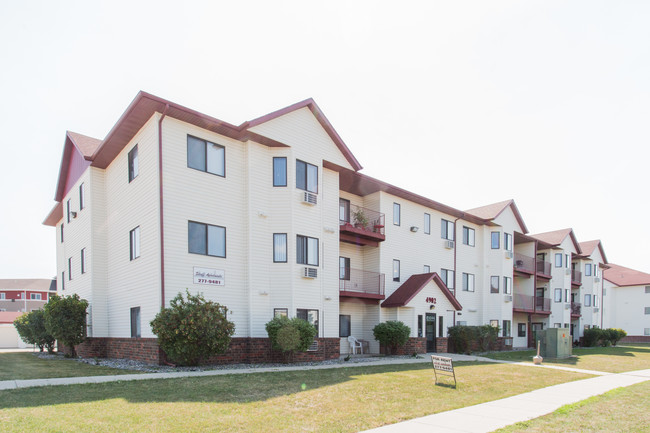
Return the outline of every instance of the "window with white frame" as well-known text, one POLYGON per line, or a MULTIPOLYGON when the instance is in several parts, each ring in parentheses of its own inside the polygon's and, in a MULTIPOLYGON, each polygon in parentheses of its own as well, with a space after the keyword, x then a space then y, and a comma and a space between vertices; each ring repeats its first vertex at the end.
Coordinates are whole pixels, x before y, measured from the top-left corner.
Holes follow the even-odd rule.
POLYGON ((287 187, 287 157, 273 157, 273 187, 287 187))
POLYGON ((71 221, 71 199, 68 199, 66 202, 67 221, 67 223, 70 223, 71 221))
POLYGON ((491 249, 499 249, 500 247, 500 232, 491 232, 491 249))
POLYGON ((474 292, 475 290, 475 275, 473 274, 466 273, 462 273, 462 289, 463 291, 474 292))
POLYGON ((341 257, 343 256, 339 257, 339 280, 344 280, 349 281, 350 279, 350 258, 348 257, 341 257))
POLYGON ((401 205, 398 203, 393 203, 393 224, 399 226, 401 225, 401 205))
POLYGON ((140 312, 140 307, 134 307, 130 309, 130 316, 131 338, 141 338, 140 312))
POLYGON ((30 295, 30 299, 33 300, 42 300, 42 295, 39 293, 31 293, 30 295))
POLYGON ((561 268, 562 266, 562 253, 555 253, 555 267, 557 268, 561 268))
POLYGON ((130 231, 129 237, 130 241, 130 260, 134 260, 140 256, 140 227, 138 226, 130 231))
POLYGON ((65 272, 64 270, 61 274, 61 290, 65 290, 65 272))
POLYGON ((398 282, 400 281, 400 260, 394 259, 393 262, 393 281, 398 282))
POLYGON ((192 221, 188 221, 188 249, 189 253, 205 255, 226 258, 226 229, 225 227, 196 222, 192 221))
POLYGON ((339 337, 345 338, 351 335, 351 316, 349 315, 339 315, 339 337))
POLYGON ((317 166, 300 160, 296 160, 296 188, 310 192, 314 193, 318 193, 318 168, 317 166))
POLYGON ((0 292, 0 300, 5 300, 6 298, 6 294, 4 292, 0 292))
POLYGON ((560 288, 555 288, 554 295, 554 302, 562 302, 562 289, 560 288))
POLYGON ((287 233, 273 233, 273 261, 276 263, 287 263, 287 233))
POLYGON ((301 235, 297 235, 297 263, 302 264, 314 266, 319 266, 319 239, 311 237, 301 235))
POLYGON ((504 293, 507 294, 512 294, 512 281, 511 277, 504 277, 504 293))
POLYGON ((507 251, 512 251, 513 249, 512 235, 508 233, 504 233, 504 249, 507 251))
POLYGON ((645 307, 644 310, 644 314, 646 315, 650 315, 650 307, 645 307))
POLYGON ((511 328, 511 321, 509 320, 503 320, 502 323, 503 324, 502 329, 502 336, 505 337, 509 337, 513 336, 510 334, 512 333, 511 328))
POLYGON ((470 246, 475 246, 475 230, 471 228, 464 226, 463 227, 463 244, 470 246))
POLYGON ((599 300, 598 295, 593 295, 593 306, 595 307, 599 307, 599 300))
POLYGON ((570 267, 570 258, 569 254, 565 254, 565 267, 568 268, 570 267))
POLYGON ((569 289, 565 289, 564 302, 567 303, 569 302, 569 291, 570 293, 569 289))
POLYGON ((68 259, 68 280, 72 280, 72 257, 71 257, 69 258, 68 259))
POLYGON ((315 309, 297 309, 297 313, 296 317, 305 320, 311 324, 315 327, 317 332, 316 337, 318 337, 319 325, 319 311, 315 309))
POLYGON ((445 269, 441 269, 441 275, 440 273, 441 278, 445 284, 448 289, 453 290, 454 288, 454 284, 455 280, 454 276, 454 271, 452 270, 445 269))
POLYGON ((139 166, 138 147, 137 143, 133 148, 128 154, 128 177, 129 183, 137 177, 139 173, 139 166))
POLYGON ((592 274, 592 264, 588 263, 586 263, 585 266, 585 276, 591 276, 592 274))
POLYGON ((453 240, 455 239, 454 232, 454 223, 450 221, 443 219, 441 219, 441 237, 442 239, 453 240))
POLYGON ((225 177, 225 147, 199 138, 187 135, 187 167, 222 177, 225 177))
POLYGON ((424 213, 424 233, 426 234, 430 234, 431 230, 431 218, 430 214, 426 213, 424 213))
POLYGON ((60 242, 63 243, 64 241, 64 223, 62 223, 60 227, 60 242))
POLYGON ((524 323, 519 323, 518 326, 518 337, 526 337, 526 331, 527 325, 524 323))
POLYGON ((79 209, 80 211, 84 209, 85 207, 85 190, 84 183, 81 183, 79 187, 79 200, 80 204, 79 209))
POLYGON ((591 305, 591 294, 585 294, 584 297, 584 303, 585 307, 590 307, 591 305))
POLYGON ((491 293, 499 293, 499 283, 500 277, 498 276, 491 276, 490 283, 491 289, 491 293))
POLYGON ((80 253, 81 269, 81 274, 84 274, 86 271, 86 248, 82 248, 80 253))
POLYGON ((428 265, 424 265, 423 268, 423 272, 426 273, 430 273, 430 266, 428 265))

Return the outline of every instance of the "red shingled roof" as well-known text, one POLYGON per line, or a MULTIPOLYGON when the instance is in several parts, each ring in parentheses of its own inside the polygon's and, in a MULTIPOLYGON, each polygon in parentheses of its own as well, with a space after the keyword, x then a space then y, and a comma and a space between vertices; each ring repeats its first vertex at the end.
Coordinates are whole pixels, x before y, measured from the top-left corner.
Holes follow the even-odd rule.
POLYGON ((582 255, 585 257, 591 256, 594 252, 596 248, 599 248, 600 253, 602 257, 604 263, 607 264, 607 259, 604 250, 602 246, 602 242, 599 240, 593 240, 591 241, 580 242, 580 247, 582 251, 582 255))
POLYGON ((618 286, 650 285, 650 274, 610 263, 609 265, 609 269, 604 270, 603 275, 604 279, 618 286))
POLYGON ((553 246, 559 246, 564 240, 568 236, 570 236, 575 248, 577 253, 581 255, 582 251, 581 248, 573 231, 571 228, 568 228, 559 230, 536 234, 528 235, 532 237, 553 246))
POLYGON ((401 307, 405 306, 432 280, 436 283, 442 292, 456 309, 457 310, 462 310, 462 306, 458 301, 451 293, 437 273, 431 273, 417 274, 410 277, 392 294, 380 305, 383 307, 401 307))
POLYGON ((5 324, 12 324, 14 321, 16 319, 22 315, 27 313, 21 312, 0 312, 0 323, 5 324))
POLYGON ((500 215, 509 207, 511 207, 514 215, 524 234, 528 233, 528 230, 518 209, 513 199, 508 200, 479 207, 464 211, 465 212, 479 217, 483 219, 492 221, 500 215))

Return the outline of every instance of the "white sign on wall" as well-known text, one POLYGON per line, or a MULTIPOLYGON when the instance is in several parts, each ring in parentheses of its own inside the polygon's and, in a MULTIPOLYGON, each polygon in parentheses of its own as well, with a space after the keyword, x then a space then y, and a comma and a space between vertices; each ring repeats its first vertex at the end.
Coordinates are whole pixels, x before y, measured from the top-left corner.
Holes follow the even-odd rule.
POLYGON ((225 270, 212 269, 208 268, 194 267, 193 270, 193 274, 194 284, 199 284, 221 286, 225 285, 225 270))

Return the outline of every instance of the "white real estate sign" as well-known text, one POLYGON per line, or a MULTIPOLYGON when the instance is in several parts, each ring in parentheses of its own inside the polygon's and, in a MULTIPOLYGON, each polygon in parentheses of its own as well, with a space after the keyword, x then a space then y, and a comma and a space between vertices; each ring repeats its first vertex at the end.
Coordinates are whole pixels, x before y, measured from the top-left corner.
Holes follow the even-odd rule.
POLYGON ((225 270, 212 269, 208 268, 194 267, 193 272, 194 284, 199 284, 221 286, 225 285, 225 270))

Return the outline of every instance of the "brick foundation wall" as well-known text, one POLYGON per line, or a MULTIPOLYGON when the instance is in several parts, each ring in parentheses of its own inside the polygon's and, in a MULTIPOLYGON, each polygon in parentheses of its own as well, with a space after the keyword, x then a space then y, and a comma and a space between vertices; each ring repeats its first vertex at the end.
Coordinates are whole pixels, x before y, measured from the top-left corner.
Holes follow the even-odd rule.
POLYGON ((650 336, 630 336, 628 335, 620 340, 619 342, 622 343, 650 343, 650 336))
POLYGON ((436 352, 439 353, 448 353, 448 338, 444 337, 438 337, 436 340, 436 352))
MULTIPOLYGON (((492 344, 488 347, 488 351, 503 351, 512 349, 512 337, 497 337, 496 344, 492 344), (509 345, 506 345, 506 339, 509 339, 509 345)), ((471 341, 469 347, 470 352, 481 352, 478 341, 471 341)), ((448 351, 451 353, 458 353, 454 346, 452 341, 448 341, 448 351)))
MULTIPOLYGON (((80 345, 76 346, 77 354, 84 358, 118 358, 135 360, 153 364, 159 364, 167 362, 167 357, 157 344, 157 338, 89 338, 80 345)), ((272 350, 269 338, 233 338, 229 347, 225 354, 213 356, 205 361, 206 364, 261 363, 273 363, 286 362, 281 352, 272 350)), ((295 362, 318 361, 337 359, 340 355, 340 338, 318 338, 318 350, 296 353, 291 360, 295 362)), ((58 344, 59 351, 69 353, 64 344, 58 344)))
MULTIPOLYGON (((420 353, 418 354, 426 353, 426 338, 422 337, 413 337, 409 338, 405 345, 397 348, 396 355, 411 355, 414 353, 420 353)), ((380 354, 388 354, 388 350, 384 345, 380 345, 380 354)))

